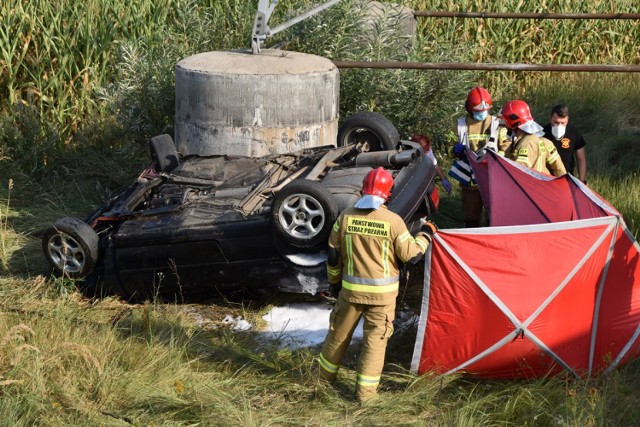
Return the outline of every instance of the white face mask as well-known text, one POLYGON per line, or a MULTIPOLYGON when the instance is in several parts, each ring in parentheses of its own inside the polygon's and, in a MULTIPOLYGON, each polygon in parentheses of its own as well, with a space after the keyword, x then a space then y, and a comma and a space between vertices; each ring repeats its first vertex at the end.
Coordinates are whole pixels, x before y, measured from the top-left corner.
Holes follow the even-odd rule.
POLYGON ((560 139, 564 136, 566 128, 566 126, 564 125, 553 125, 551 129, 551 131, 553 135, 556 139, 560 139))
POLYGON ((488 115, 488 111, 484 110, 486 111, 479 112, 475 112, 475 110, 472 115, 473 115, 474 120, 481 121, 483 121, 488 115))

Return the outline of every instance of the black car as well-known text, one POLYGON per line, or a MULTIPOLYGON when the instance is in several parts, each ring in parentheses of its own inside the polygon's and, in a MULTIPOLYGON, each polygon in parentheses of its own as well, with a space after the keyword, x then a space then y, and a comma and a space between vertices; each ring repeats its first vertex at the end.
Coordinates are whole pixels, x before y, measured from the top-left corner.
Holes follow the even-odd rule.
POLYGON ((99 294, 116 293, 125 298, 139 299, 157 296, 171 298, 244 288, 315 294, 326 290, 326 245, 331 228, 340 211, 353 205, 359 197, 363 178, 374 167, 383 166, 393 173, 395 185, 388 207, 401 216, 414 232, 419 226, 419 218, 430 215, 437 206, 437 191, 434 184, 435 165, 424 154, 419 144, 399 140, 397 132, 383 117, 373 113, 358 113, 346 121, 339 131, 338 147, 328 146, 260 158, 222 156, 181 158, 170 135, 162 135, 152 138, 150 144, 153 161, 133 183, 83 220, 72 217, 62 218, 45 231, 42 242, 44 254, 55 273, 79 279, 83 289, 99 294))

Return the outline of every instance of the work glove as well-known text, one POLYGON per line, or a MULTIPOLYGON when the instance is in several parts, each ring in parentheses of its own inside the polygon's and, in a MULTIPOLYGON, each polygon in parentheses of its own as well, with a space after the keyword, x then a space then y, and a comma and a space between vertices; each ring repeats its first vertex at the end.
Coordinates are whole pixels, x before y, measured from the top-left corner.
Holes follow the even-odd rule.
POLYGON ((438 228, 436 224, 430 220, 423 218, 422 220, 421 218, 422 225, 420 231, 422 233, 432 236, 438 231, 438 228))
POLYGON ((342 286, 341 282, 336 283, 338 284, 330 284, 330 296, 337 299, 340 291, 341 291, 342 286))
POLYGON ((453 151, 454 154, 458 156, 462 156, 464 154, 465 150, 465 145, 460 143, 456 143, 454 146, 453 151))
POLYGON ((450 195, 452 191, 452 187, 448 179, 444 178, 443 178, 441 182, 442 185, 448 195, 450 195))

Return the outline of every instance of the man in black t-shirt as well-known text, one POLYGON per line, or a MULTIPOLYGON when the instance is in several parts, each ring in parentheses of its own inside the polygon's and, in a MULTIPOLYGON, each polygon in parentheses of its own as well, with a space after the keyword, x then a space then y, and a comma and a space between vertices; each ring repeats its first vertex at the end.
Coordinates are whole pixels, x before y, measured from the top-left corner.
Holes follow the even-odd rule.
POLYGON ((568 107, 564 104, 558 104, 552 108, 551 113, 550 123, 544 126, 544 137, 553 142, 556 147, 566 169, 568 173, 575 175, 573 166, 577 166, 577 176, 582 182, 586 184, 586 170, 587 170, 585 149, 586 143, 582 135, 575 126, 569 124, 569 112, 568 107))

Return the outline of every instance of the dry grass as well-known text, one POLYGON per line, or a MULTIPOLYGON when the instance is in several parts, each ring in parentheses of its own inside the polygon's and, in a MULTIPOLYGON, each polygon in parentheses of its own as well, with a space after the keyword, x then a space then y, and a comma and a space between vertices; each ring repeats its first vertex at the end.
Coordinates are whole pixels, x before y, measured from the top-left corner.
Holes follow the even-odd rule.
MULTIPOLYGON (((242 304, 219 300, 206 305, 126 304, 114 299, 90 300, 73 291, 62 291, 56 284, 39 277, 29 280, 0 280, 0 333, 0 415, 9 425, 199 425, 266 426, 300 425, 319 426, 398 425, 404 426, 513 424, 518 425, 572 425, 633 424, 638 418, 638 363, 630 364, 607 377, 584 382, 562 377, 532 381, 486 381, 454 376, 443 377, 415 376, 407 371, 408 359, 415 331, 405 330, 392 338, 379 401, 362 409, 354 399, 356 346, 353 347, 334 387, 318 384, 315 378, 315 349, 285 350, 259 338, 255 332, 241 332, 222 327, 225 315, 241 315, 255 323, 272 302, 242 304)), ((410 284, 400 304, 412 306, 418 303, 420 270, 412 272, 410 284)))

